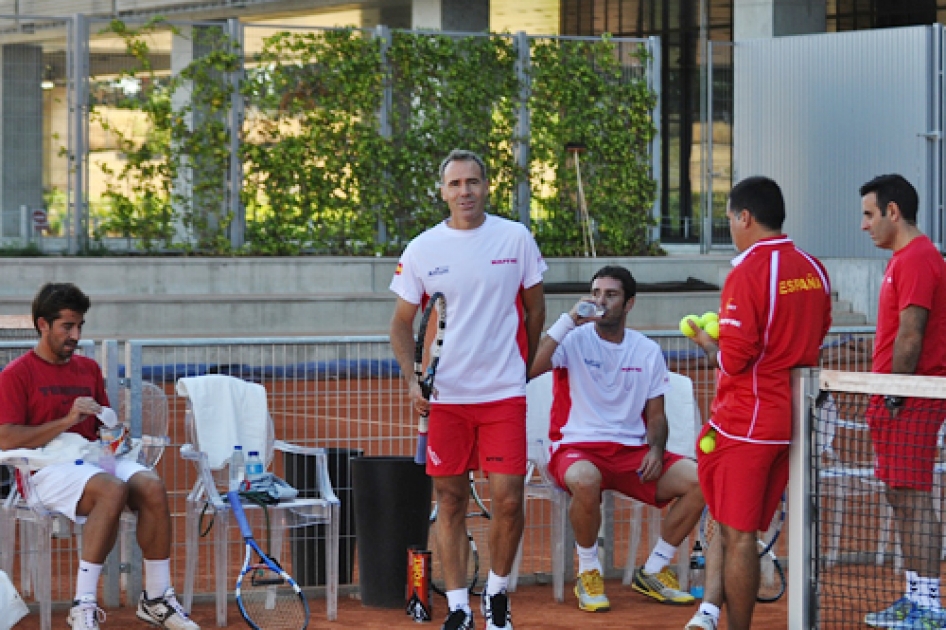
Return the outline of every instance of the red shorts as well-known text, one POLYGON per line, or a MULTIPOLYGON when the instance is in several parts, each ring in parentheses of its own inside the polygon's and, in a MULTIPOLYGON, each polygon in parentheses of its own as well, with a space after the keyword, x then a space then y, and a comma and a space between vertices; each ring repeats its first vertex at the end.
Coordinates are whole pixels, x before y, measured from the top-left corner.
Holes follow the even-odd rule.
MULTIPOLYGON (((614 490, 649 505, 660 507, 667 505, 671 501, 656 502, 657 481, 642 482, 637 472, 649 450, 649 446, 626 446, 618 443, 603 442, 599 443, 585 443, 563 444, 552 454, 548 468, 549 473, 560 487, 568 490, 564 480, 566 471, 577 461, 589 461, 598 469, 602 477, 602 490, 614 490)), ((663 462, 663 473, 667 472, 671 466, 684 457, 665 451, 663 462)))
POLYGON ((431 404, 428 437, 428 453, 426 469, 430 476, 454 476, 478 469, 502 474, 525 475, 527 462, 526 415, 526 397, 516 397, 487 403, 465 404, 431 404))
POLYGON ((932 491, 933 473, 939 446, 939 431, 944 419, 944 401, 928 399, 908 398, 895 419, 886 407, 882 396, 872 396, 866 412, 866 417, 870 430, 875 458, 875 476, 890 486, 908 488, 925 492, 932 491))
MULTIPOLYGON (((698 477, 709 511, 717 521, 742 532, 753 532, 767 529, 778 507, 789 478, 789 445, 775 444, 756 444, 728 438, 721 434, 716 435, 716 447, 709 455, 698 450, 698 477)), ((711 428, 708 423, 701 432, 700 439, 711 428)))

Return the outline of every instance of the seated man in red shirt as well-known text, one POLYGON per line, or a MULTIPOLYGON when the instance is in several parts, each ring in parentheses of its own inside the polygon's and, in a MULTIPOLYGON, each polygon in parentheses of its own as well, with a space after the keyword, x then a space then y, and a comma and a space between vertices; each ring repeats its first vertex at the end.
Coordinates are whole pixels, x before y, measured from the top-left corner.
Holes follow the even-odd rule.
MULTIPOLYGON (((127 508, 138 513, 137 539, 145 561, 145 588, 139 599, 137 617, 152 625, 173 630, 200 630, 181 607, 170 584, 171 520, 165 485, 155 473, 133 461, 118 458, 113 475, 94 464, 82 461, 50 464, 35 472, 30 481, 32 491, 26 500, 85 524, 81 557, 76 582, 76 596, 67 621, 74 630, 98 629, 106 614, 97 606, 97 586, 105 557, 115 543, 122 511, 127 508)), ((77 286, 67 283, 48 283, 39 290, 32 303, 32 319, 41 338, 33 350, 8 364, 0 374, 0 450, 40 448, 67 431, 95 442, 99 425, 97 417, 109 404, 100 367, 91 359, 74 354, 91 301, 77 286)))

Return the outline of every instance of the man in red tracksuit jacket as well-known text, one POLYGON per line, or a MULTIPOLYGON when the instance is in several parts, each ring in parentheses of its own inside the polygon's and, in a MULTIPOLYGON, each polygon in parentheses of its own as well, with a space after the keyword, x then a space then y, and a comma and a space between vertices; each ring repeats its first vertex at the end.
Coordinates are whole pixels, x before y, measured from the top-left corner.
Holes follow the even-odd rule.
POLYGON ((704 602, 687 629, 715 630, 720 610, 709 601, 726 601, 730 630, 749 629, 759 583, 759 563, 755 532, 769 526, 789 477, 788 456, 792 430, 790 372, 794 367, 818 365, 820 346, 831 324, 830 284, 822 263, 796 246, 781 230, 785 215, 784 199, 778 185, 769 178, 751 177, 737 184, 730 193, 727 211, 733 242, 739 252, 721 294, 718 343, 702 330, 693 338, 706 352, 709 361, 717 367, 717 390, 710 421, 703 432, 715 431, 716 449, 698 454, 698 475, 710 512, 721 526, 722 554, 712 553, 720 546, 714 545, 707 559, 707 581, 704 602))

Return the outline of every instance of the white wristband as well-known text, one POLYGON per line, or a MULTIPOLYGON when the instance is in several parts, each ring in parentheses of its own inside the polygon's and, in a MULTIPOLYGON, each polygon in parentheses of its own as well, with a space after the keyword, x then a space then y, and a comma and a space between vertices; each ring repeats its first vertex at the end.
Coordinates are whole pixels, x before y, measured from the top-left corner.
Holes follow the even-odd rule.
POLYGON ((566 335, 577 327, 575 322, 568 313, 563 313, 560 317, 547 331, 547 335, 558 343, 560 344, 566 335))

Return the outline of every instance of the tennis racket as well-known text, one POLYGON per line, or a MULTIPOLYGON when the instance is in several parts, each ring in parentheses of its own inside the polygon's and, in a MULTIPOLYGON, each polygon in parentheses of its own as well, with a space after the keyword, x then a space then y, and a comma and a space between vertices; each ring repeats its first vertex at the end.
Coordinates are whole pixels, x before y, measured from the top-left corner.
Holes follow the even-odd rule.
MULTIPOLYGON (((446 596, 446 580, 440 556, 442 552, 437 521, 439 507, 436 502, 430 516, 430 535, 428 541, 428 546, 433 553, 431 588, 439 595, 446 596)), ((467 537, 466 560, 466 586, 471 595, 477 596, 481 594, 479 569, 480 571, 480 562, 477 544, 472 532, 468 527, 466 533, 467 537)), ((480 518, 491 521, 491 515, 477 491, 475 479, 472 473, 469 473, 470 496, 473 506, 466 514, 467 522, 472 518, 480 518)))
POLYGON ((244 561, 235 586, 235 596, 240 612, 251 629, 258 630, 302 630, 308 627, 310 612, 307 600, 297 583, 273 560, 260 549, 253 536, 240 501, 239 492, 232 491, 227 493, 228 500, 246 544, 244 561))
MULTIPOLYGON (((414 371, 422 393, 425 399, 430 400, 431 396, 437 398, 437 392, 434 385, 435 376, 440 357, 444 337, 446 321, 446 301, 444 295, 440 292, 436 292, 430 298, 422 314, 415 343, 414 366, 414 371), (438 320, 434 338, 429 346, 426 370, 424 366, 424 350, 426 346, 427 327, 436 308, 438 320)), ((418 441, 415 462, 420 465, 426 463, 426 454, 428 423, 428 414, 423 414, 418 420, 418 441)))
MULTIPOLYGON (((779 600, 786 590, 786 580, 783 568, 774 551, 775 545, 785 520, 786 512, 786 498, 783 492, 780 503, 767 530, 759 532, 757 543, 759 549, 760 565, 760 576, 759 589, 756 600, 761 603, 771 603, 779 600)), ((719 526, 706 507, 701 517, 699 529, 699 536, 705 555, 710 547, 719 533, 719 526)))

